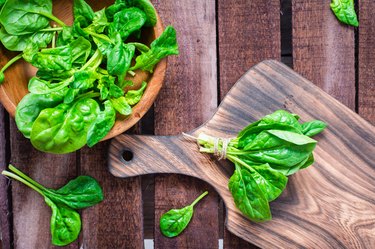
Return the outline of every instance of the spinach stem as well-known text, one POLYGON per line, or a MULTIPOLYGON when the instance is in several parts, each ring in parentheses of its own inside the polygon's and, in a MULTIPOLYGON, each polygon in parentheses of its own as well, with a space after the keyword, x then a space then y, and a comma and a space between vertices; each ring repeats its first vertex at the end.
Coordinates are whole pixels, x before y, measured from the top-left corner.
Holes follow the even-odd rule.
POLYGON ((129 73, 133 78, 136 74, 134 71, 130 70, 126 72, 129 73))
POLYGON ((46 28, 39 31, 41 32, 50 32, 61 31, 64 29, 61 27, 55 27, 51 28, 46 28))
POLYGON ((0 73, 2 73, 6 70, 14 63, 20 59, 22 58, 23 54, 24 53, 22 53, 9 60, 8 62, 0 71, 0 73))
POLYGON ((52 48, 55 48, 56 46, 56 31, 55 31, 52 38, 52 48))
POLYGON ((112 44, 114 44, 112 40, 108 37, 104 35, 100 35, 96 33, 89 30, 85 29, 85 32, 92 36, 106 41, 112 44))
POLYGON ((55 16, 49 13, 45 12, 37 12, 29 11, 32 13, 39 14, 46 17, 55 22, 61 26, 63 27, 67 26, 63 21, 59 19, 55 16))
POLYGON ((244 167, 250 170, 251 171, 253 171, 253 169, 246 163, 240 159, 236 157, 229 155, 227 155, 227 158, 234 163, 236 163, 236 162, 240 164, 244 167))
POLYGON ((190 206, 194 207, 198 202, 208 194, 208 191, 206 191, 198 197, 190 206))
MULTIPOLYGON (((88 68, 92 62, 93 63, 96 60, 98 56, 102 56, 100 51, 98 48, 93 55, 90 59, 90 60, 86 62, 86 64, 79 70, 82 71, 88 68)), ((100 62, 101 64, 101 59, 100 62)))
POLYGON ((3 171, 2 174, 9 177, 19 181, 36 191, 43 196, 44 196, 44 195, 43 191, 30 183, 24 179, 20 177, 13 173, 7 171, 3 171))
POLYGON ((13 172, 27 181, 34 185, 40 189, 45 190, 46 188, 44 186, 32 179, 24 173, 12 165, 9 165, 9 169, 13 172))

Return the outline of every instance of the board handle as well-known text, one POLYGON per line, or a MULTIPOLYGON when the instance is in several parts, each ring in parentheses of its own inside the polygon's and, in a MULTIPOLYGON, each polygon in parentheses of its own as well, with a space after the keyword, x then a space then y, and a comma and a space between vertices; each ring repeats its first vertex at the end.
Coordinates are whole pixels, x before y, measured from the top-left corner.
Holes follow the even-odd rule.
POLYGON ((147 174, 164 173, 171 173, 188 175, 194 177, 201 178, 197 173, 197 171, 192 169, 191 165, 196 163, 196 159, 200 157, 199 152, 197 152, 197 145, 186 140, 181 136, 164 136, 120 135, 113 139, 109 147, 108 162, 109 171, 115 176, 124 178, 147 174))

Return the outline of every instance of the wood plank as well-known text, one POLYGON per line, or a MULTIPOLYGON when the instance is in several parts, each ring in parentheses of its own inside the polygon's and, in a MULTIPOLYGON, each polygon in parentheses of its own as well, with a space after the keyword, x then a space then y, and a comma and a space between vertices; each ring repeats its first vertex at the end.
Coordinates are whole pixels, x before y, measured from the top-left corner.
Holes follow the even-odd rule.
MULTIPOLYGON (((59 248, 51 246, 50 223, 51 211, 49 207, 44 203, 44 199, 37 193, 19 182, 12 182, 12 201, 13 213, 14 235, 14 247, 22 249, 25 248, 36 248, 40 249, 49 248, 59 248)), ((57 188, 67 183, 68 179, 76 177, 77 170, 75 153, 64 155, 55 155, 43 153, 33 148, 29 140, 25 138, 18 130, 13 120, 11 122, 11 163, 18 168, 46 187, 57 188)), ((75 242, 66 248, 78 248, 78 242, 75 242)))
POLYGON ((108 142, 102 142, 93 148, 85 148, 81 150, 81 170, 80 174, 92 176, 98 180, 103 189, 105 200, 101 203, 93 207, 83 210, 82 214, 83 228, 82 235, 80 243, 82 248, 98 248, 102 249, 119 248, 132 248, 137 249, 143 248, 143 229, 141 181, 140 177, 128 179, 119 179, 114 177, 108 172, 107 161, 108 142))
MULTIPOLYGON (((5 177, 0 177, 0 233, 1 237, 0 248, 7 249, 11 248, 11 230, 10 201, 8 198, 8 193, 10 193, 9 182, 5 177)), ((6 136, 8 119, 4 109, 0 103, 0 165, 0 171, 4 170, 7 166, 7 159, 8 161, 7 155, 9 151, 7 151, 7 146, 9 145, 9 141, 6 136)))
POLYGON ((242 74, 243 74, 251 67, 265 59, 280 59, 281 48, 280 41, 280 0, 256 0, 252 1, 242 0, 218 0, 219 51, 220 73, 220 95, 221 100, 242 74))
MULTIPOLYGON (((222 100, 234 84, 248 69, 264 59, 276 59, 280 60, 281 53, 280 32, 280 0, 257 0, 253 1, 241 0, 218 0, 218 20, 219 42, 220 90, 220 96, 222 100)), ((225 228, 224 233, 224 248, 253 248, 256 247, 230 233, 225 228)))
MULTIPOLYGON (((165 1, 153 1, 165 25, 171 24, 176 28, 180 47, 180 56, 169 58, 169 68, 163 88, 155 105, 155 134, 176 134, 193 128, 207 120, 213 112, 217 105, 216 41, 215 10, 215 1, 207 0, 202 1, 198 0, 184 1, 183 5, 179 2, 169 0, 165 1)), ((216 192, 209 186, 198 180, 178 175, 171 176, 155 176, 155 248, 217 248, 219 236, 218 213, 218 198, 216 192), (196 209, 194 217, 185 232, 176 238, 168 239, 161 235, 159 227, 160 216, 169 209, 184 206, 206 190, 211 192, 196 209)))
POLYGON ((374 125, 375 125, 375 51, 375 2, 370 0, 359 0, 359 13, 360 23, 358 35, 359 42, 358 65, 359 74, 358 91, 358 110, 359 114, 374 125))
MULTIPOLYGON (((129 177, 146 174, 161 173, 177 173, 189 175, 203 180, 214 186, 224 201, 227 208, 227 226, 230 231, 262 248, 375 248, 375 216, 375 127, 325 92, 284 65, 276 61, 265 61, 254 67, 241 78, 228 94, 211 120, 195 130, 191 135, 196 136, 202 132, 218 137, 232 136, 249 123, 279 109, 285 109, 300 116, 302 122, 318 119, 327 123, 329 127, 322 133, 314 138, 319 142, 314 152, 315 164, 289 177, 287 189, 281 196, 270 204, 273 217, 271 221, 258 223, 250 221, 235 207, 232 196, 228 189, 228 179, 233 173, 233 165, 226 161, 215 160, 212 156, 200 153, 195 141, 184 138, 181 134, 177 136, 120 136, 113 140, 109 152, 109 163, 112 174, 121 177, 129 177), (130 162, 124 162, 120 157, 124 147, 134 152, 134 159, 130 162)), ((168 192, 173 196, 177 196, 177 192, 168 192)))
POLYGON ((293 46, 293 65, 295 70, 330 94, 353 110, 355 109, 355 51, 354 28, 340 23, 336 18, 330 9, 330 0, 292 0, 292 8, 293 46))

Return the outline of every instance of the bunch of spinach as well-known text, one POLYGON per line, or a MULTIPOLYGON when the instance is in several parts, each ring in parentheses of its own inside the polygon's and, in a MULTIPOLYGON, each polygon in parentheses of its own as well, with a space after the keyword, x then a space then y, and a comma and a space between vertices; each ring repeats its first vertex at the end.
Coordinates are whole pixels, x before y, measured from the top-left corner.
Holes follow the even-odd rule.
POLYGON ((29 138, 34 147, 41 151, 59 154, 72 152, 81 148, 86 144, 91 147, 105 137, 112 128, 118 115, 129 116, 132 112, 132 108, 140 101, 147 86, 145 81, 139 89, 126 90, 135 83, 124 79, 135 75, 134 69, 151 72, 160 60, 170 55, 179 54, 175 28, 168 26, 163 33, 148 46, 139 42, 144 28, 156 25, 157 17, 155 10, 149 0, 116 0, 114 4, 96 12, 83 0, 74 0, 73 11, 74 20, 73 25, 68 26, 52 14, 52 0, 42 0, 23 1, 6 0, 1 8, 0 15, 0 40, 7 49, 22 52, 7 63, 0 71, 0 84, 4 79, 4 71, 17 61, 22 58, 38 69, 36 76, 30 79, 28 87, 30 93, 23 98, 16 108, 16 125, 25 137, 29 138), (55 23, 52 27, 50 21, 55 23))
POLYGON ((189 224, 194 212, 194 206, 209 193, 206 191, 202 194, 189 205, 180 209, 172 209, 162 215, 160 219, 160 229, 163 235, 167 237, 175 237, 182 233, 188 225, 189 224))
POLYGON ((257 222, 271 220, 271 213, 269 203, 277 198, 282 193, 286 186, 288 180, 287 176, 296 173, 296 172, 309 166, 314 162, 313 151, 316 145, 317 141, 309 138, 325 130, 326 125, 324 122, 317 120, 301 124, 298 120, 298 116, 283 110, 279 110, 249 125, 239 132, 237 137, 229 140, 216 138, 203 133, 198 136, 197 140, 201 147, 200 152, 207 153, 217 154, 230 160, 235 164, 235 169, 234 173, 230 179, 228 186, 236 205, 241 212, 250 219, 257 222))
POLYGON ((52 209, 51 226, 52 244, 59 246, 64 246, 69 244, 77 239, 81 229, 81 221, 79 213, 75 210, 90 207, 100 202, 104 199, 102 190, 99 184, 94 178, 87 176, 80 176, 69 182, 64 186, 56 190, 47 188, 35 181, 13 166, 9 165, 9 171, 3 171, 2 174, 13 179, 21 182, 34 190, 43 196, 46 203, 52 209))
POLYGON ((354 0, 332 0, 331 4, 330 5, 331 9, 339 21, 346 24, 357 27, 359 26, 359 24, 355 10, 354 0))

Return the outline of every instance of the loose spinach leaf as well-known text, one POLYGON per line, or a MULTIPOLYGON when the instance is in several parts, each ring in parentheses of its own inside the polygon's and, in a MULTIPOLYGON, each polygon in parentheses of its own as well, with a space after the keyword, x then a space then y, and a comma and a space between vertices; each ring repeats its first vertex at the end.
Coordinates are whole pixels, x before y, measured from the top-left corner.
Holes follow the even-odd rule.
POLYGON ((19 35, 32 34, 39 31, 49 25, 49 18, 47 17, 52 17, 52 1, 50 0, 7 0, 1 10, 0 15, 0 22, 7 32, 8 33, 14 35, 19 35))
POLYGON ((48 81, 35 77, 34 77, 30 79, 28 86, 29 92, 35 94, 46 94, 57 91, 57 90, 61 89, 61 84, 52 84, 48 81))
POLYGON ((55 203, 64 206, 68 207, 72 209, 81 209, 93 206, 101 202, 104 198, 102 190, 98 182, 93 178, 89 176, 80 176, 68 182, 68 183, 61 188, 57 190, 49 189, 45 189, 44 194, 51 200, 55 203))
POLYGON ((72 152, 81 148, 86 144, 88 129, 96 119, 99 112, 99 107, 97 102, 89 98, 83 98, 70 105, 65 104, 61 104, 54 108, 48 108, 43 110, 33 124, 31 132, 31 142, 35 148, 41 151, 58 154, 64 154, 72 152))
POLYGON ((88 57, 89 57, 91 50, 91 43, 86 39, 82 37, 79 37, 79 38, 71 42, 69 46, 71 50, 72 58, 72 63, 75 64, 82 65, 86 62, 88 57))
POLYGON ((74 17, 75 19, 79 19, 80 23, 83 27, 87 27, 93 21, 94 17, 94 12, 90 6, 83 0, 74 0, 73 11, 74 17))
POLYGON ((67 104, 73 103, 73 102, 79 94, 80 90, 81 89, 77 89, 69 88, 69 91, 68 89, 67 93, 64 98, 64 103, 67 104))
POLYGON ((124 96, 117 98, 116 99, 112 98, 110 100, 113 106, 117 112, 118 112, 122 115, 128 116, 129 115, 132 113, 132 109, 130 105, 126 102, 126 100, 124 96))
POLYGON ((179 54, 177 41, 176 36, 176 31, 172 26, 168 26, 164 31, 161 36, 151 43, 150 48, 148 52, 142 54, 136 58, 136 64, 129 69, 132 70, 141 69, 146 71, 153 72, 154 67, 159 61, 167 56, 172 55, 177 55, 179 54))
POLYGON ((37 118, 42 110, 48 108, 52 108, 56 106, 62 102, 64 98, 65 92, 63 89, 62 91, 58 91, 53 93, 47 94, 33 94, 31 93, 26 95, 17 106, 16 111, 15 119, 17 127, 22 133, 26 138, 30 138, 31 131, 33 123, 37 118))
POLYGON ((332 0, 332 1, 330 5, 332 10, 336 16, 338 20, 346 24, 353 26, 358 27, 359 24, 355 10, 354 1, 355 0, 332 0))
POLYGON ((250 171, 245 168, 242 168, 237 164, 235 171, 229 181, 228 187, 233 197, 235 203, 238 209, 246 216, 251 220, 258 222, 270 220, 272 218, 270 209, 268 201, 266 196, 261 189, 252 175, 250 171))
POLYGON ((103 33, 105 29, 109 24, 105 12, 105 8, 101 10, 94 13, 93 21, 92 22, 87 28, 89 30, 96 33, 103 33))
POLYGON ((175 237, 182 233, 188 225, 193 215, 194 210, 194 206, 204 197, 209 193, 206 191, 201 195, 190 205, 180 209, 172 209, 162 215, 160 219, 160 229, 163 235, 167 237, 175 237))
POLYGON ((97 79, 97 74, 94 72, 90 70, 86 70, 82 71, 79 71, 74 73, 74 80, 70 83, 70 87, 73 89, 78 89, 82 92, 89 89, 94 87, 94 83, 97 79))
POLYGON ((71 43, 74 39, 73 32, 73 27, 69 26, 64 26, 63 28, 62 26, 62 30, 58 35, 58 37, 56 43, 57 47, 67 45, 71 43))
POLYGON ((147 84, 146 82, 142 82, 142 85, 140 89, 136 90, 130 90, 126 93, 125 98, 126 102, 130 105, 132 106, 137 104, 139 102, 143 95, 145 88, 146 90, 147 84))
POLYGON ((45 201, 47 205, 51 207, 52 211, 51 222, 51 226, 52 244, 59 246, 63 246, 67 245, 71 243, 77 239, 81 229, 81 222, 80 215, 74 210, 67 207, 62 206, 58 206, 52 201, 47 197, 45 197, 45 201))
POLYGON ((40 31, 32 34, 20 35, 12 35, 6 32, 5 28, 1 26, 0 31, 0 39, 5 48, 6 48, 11 51, 21 51, 25 50, 29 42, 35 43, 39 48, 45 48, 52 41, 53 33, 54 32, 44 32, 40 31))
POLYGON ((302 131, 304 135, 311 137, 316 135, 322 132, 327 126, 327 124, 319 120, 315 120, 313 121, 307 122, 302 124, 302 131))
POLYGON ((66 71, 72 69, 73 57, 72 50, 70 46, 62 46, 62 47, 42 49, 41 51, 36 53, 32 52, 28 53, 24 53, 24 59, 29 62, 34 66, 40 69, 47 70, 59 70, 66 71), (31 57, 25 57, 29 55, 31 57))
POLYGON ((157 17, 156 12, 154 7, 149 0, 121 0, 115 2, 119 5, 123 4, 127 7, 136 7, 140 9, 145 13, 147 18, 145 24, 145 26, 152 27, 156 25, 157 21, 157 17))
POLYGON ((108 100, 104 102, 104 110, 100 111, 100 112, 97 118, 90 128, 89 127, 87 138, 87 146, 92 147, 105 137, 112 128, 115 123, 116 116, 116 112, 112 105, 110 101, 109 102, 108 100))
POLYGON ((114 15, 114 22, 110 23, 108 31, 110 36, 114 37, 119 33, 121 37, 124 41, 134 32, 141 29, 143 25, 144 25, 146 20, 146 16, 144 12, 141 10, 137 8, 128 8, 122 10, 114 15))
POLYGON ((43 196, 46 204, 52 208, 51 225, 52 244, 59 246, 64 246, 69 244, 78 238, 79 233, 81 229, 81 222, 79 213, 74 210, 77 209, 93 206, 103 200, 103 193, 101 188, 97 181, 93 178, 88 176, 80 176, 67 184, 58 190, 48 189, 32 179, 21 171, 9 164, 10 171, 3 170, 2 174, 13 179, 21 182, 43 196))

